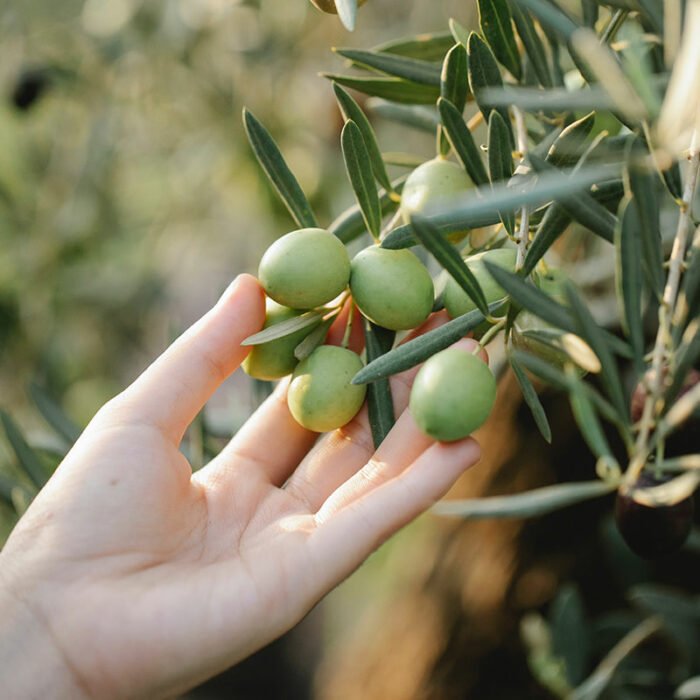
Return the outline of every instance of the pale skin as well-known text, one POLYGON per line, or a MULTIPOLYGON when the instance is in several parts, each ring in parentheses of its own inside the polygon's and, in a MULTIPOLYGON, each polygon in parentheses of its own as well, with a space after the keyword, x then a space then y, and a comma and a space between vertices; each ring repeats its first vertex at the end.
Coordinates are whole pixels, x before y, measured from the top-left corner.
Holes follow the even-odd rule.
MULTIPOLYGON (((240 341, 263 327, 264 295, 255 279, 244 274, 236 279, 214 308, 182 336, 128 388, 101 409, 14 530, 0 556, 0 670, 4 698, 153 698, 174 696, 237 663, 293 626, 329 591, 356 569, 381 543, 443 496, 459 476, 479 459, 479 447, 472 439, 439 445, 421 434, 405 408, 415 369, 393 379, 398 423, 375 453, 365 411, 346 427, 320 438, 296 425, 286 408, 284 381, 214 460, 195 474, 178 447, 188 426, 221 383, 237 368, 247 353, 240 341)), ((464 340, 465 350, 473 349, 474 341, 464 340)))

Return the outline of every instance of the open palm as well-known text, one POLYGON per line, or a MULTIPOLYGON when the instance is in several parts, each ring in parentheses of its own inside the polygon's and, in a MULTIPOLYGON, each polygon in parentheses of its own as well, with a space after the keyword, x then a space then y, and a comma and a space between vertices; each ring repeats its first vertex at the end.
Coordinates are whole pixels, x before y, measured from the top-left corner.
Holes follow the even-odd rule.
MULTIPOLYGON (((39 696, 39 688, 51 688, 51 697, 161 697, 182 691, 241 660, 291 627, 328 591, 350 573, 387 537, 431 505, 478 456, 478 446, 471 439, 449 445, 435 444, 420 433, 406 411, 378 451, 374 452, 365 411, 346 427, 320 438, 298 426, 288 413, 283 382, 216 459, 194 475, 178 447, 186 428, 215 390, 246 356, 240 342, 263 326, 265 300, 255 279, 242 275, 216 306, 160 357, 133 385, 101 409, 14 531, 0 557, 0 612, 11 620, 19 615, 52 655, 59 674, 48 682, 22 663, 21 648, 0 625, 0 665, 17 698, 39 696)), ((405 408, 413 372, 395 378, 393 389, 398 412, 405 408)))

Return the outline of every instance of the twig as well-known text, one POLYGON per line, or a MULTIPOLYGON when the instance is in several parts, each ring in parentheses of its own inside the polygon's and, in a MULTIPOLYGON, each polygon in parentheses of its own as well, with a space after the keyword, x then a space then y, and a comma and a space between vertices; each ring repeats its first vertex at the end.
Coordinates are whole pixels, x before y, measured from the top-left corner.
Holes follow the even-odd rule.
MULTIPOLYGON (((516 262, 516 271, 523 267, 529 241, 529 216, 527 206, 522 206, 520 224, 518 235, 518 246, 516 262)), ((528 148, 527 143, 527 131, 522 110, 517 107, 513 107, 513 112, 515 119, 518 147, 522 162, 526 160, 528 148)))

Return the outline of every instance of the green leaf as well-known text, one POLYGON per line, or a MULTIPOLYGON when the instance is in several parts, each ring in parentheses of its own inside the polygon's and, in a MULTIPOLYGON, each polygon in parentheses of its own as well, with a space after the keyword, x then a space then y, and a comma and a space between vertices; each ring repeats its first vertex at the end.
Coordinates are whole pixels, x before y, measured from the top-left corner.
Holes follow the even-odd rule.
POLYGON ((354 31, 358 7, 358 0, 334 0, 339 18, 348 31, 354 31))
POLYGON ((294 351, 295 358, 300 361, 306 358, 318 347, 323 344, 330 328, 335 320, 334 316, 323 321, 306 336, 296 347, 294 351))
MULTIPOLYGON (((488 122, 490 111, 494 106, 482 96, 482 91, 487 88, 503 88, 503 82, 496 60, 488 45, 476 33, 472 32, 467 46, 469 67, 468 72, 470 89, 486 121, 488 122)), ((510 127, 510 120, 507 108, 502 107, 496 107, 509 129, 512 146, 514 141, 510 127)))
POLYGON ((422 34, 390 41, 374 47, 373 51, 399 55, 427 61, 442 61, 446 53, 454 44, 451 32, 436 32, 438 33, 422 34))
MULTIPOLYGON (((400 345, 388 353, 370 363, 359 372, 352 380, 352 384, 365 384, 406 370, 419 364, 438 352, 452 345, 484 321, 484 315, 477 309, 454 319, 445 324, 414 339, 400 345)), ((488 306, 490 313, 496 313, 502 308, 503 303, 499 301, 488 306)))
POLYGON ((591 630, 588 622, 582 597, 578 587, 566 583, 559 591, 551 606, 550 615, 550 625, 552 632, 552 643, 554 654, 564 661, 567 679, 571 686, 575 686, 585 679, 589 666, 591 648, 591 630))
POLYGON ((359 128, 354 121, 348 120, 344 126, 341 136, 341 144, 347 173, 367 227, 375 239, 379 239, 382 219, 381 206, 374 178, 371 159, 361 132, 359 128))
POLYGON ((592 29, 595 29, 599 16, 599 7, 596 0, 581 0, 582 13, 584 24, 592 29))
POLYGON ((442 68, 441 79, 441 98, 452 103, 460 113, 464 110, 468 93, 467 54, 465 47, 460 44, 456 44, 448 53, 445 58, 442 68))
POLYGON ((411 225, 416 237, 438 262, 452 277, 459 285, 485 317, 488 312, 487 300, 476 278, 453 245, 442 236, 436 227, 431 224, 428 220, 415 215, 411 220, 411 225))
POLYGON ((455 42, 459 43, 467 48, 470 33, 469 30, 453 18, 450 18, 449 23, 451 34, 455 42))
POLYGON ((14 421, 8 413, 0 408, 0 421, 2 422, 5 433, 18 461, 19 465, 37 489, 41 489, 47 481, 48 475, 38 455, 29 445, 19 427, 14 421))
MULTIPOLYGON (((488 154, 490 179, 492 183, 503 181, 508 182, 513 174, 513 165, 511 147, 511 132, 499 113, 494 110, 490 114, 488 122, 488 154)), ((515 224, 515 217, 513 211, 500 210, 499 214, 506 230, 510 236, 514 236, 515 224)))
POLYGON ((386 99, 395 102, 411 104, 434 104, 439 96, 439 86, 428 86, 397 78, 371 78, 348 76, 326 73, 321 73, 323 77, 365 94, 386 99))
POLYGON ((278 323, 272 325, 257 333, 250 336, 243 341, 240 345, 247 346, 251 346, 264 344, 292 334, 300 330, 315 325, 321 321, 323 314, 319 311, 312 310, 278 323))
POLYGON ((464 120, 460 111, 455 108, 453 104, 441 97, 438 101, 438 108, 445 132, 455 152, 475 185, 486 185, 489 181, 488 175, 484 166, 480 152, 464 120))
POLYGON ((689 371, 700 361, 700 318, 695 318, 687 327, 674 354, 671 374, 672 381, 664 396, 664 403, 668 406, 678 395, 683 386, 689 371))
POLYGON ((509 86, 505 87, 499 86, 483 88, 481 92, 482 99, 493 107, 513 105, 532 112, 544 112, 553 111, 557 112, 584 111, 609 111, 614 108, 614 103, 605 91, 594 85, 589 87, 585 90, 572 91, 565 88, 554 87, 545 90, 529 87, 509 86))
POLYGON ((381 72, 395 78, 400 78, 418 84, 440 88, 441 76, 441 69, 436 63, 379 52, 354 49, 337 48, 333 50, 339 55, 361 66, 381 72))
POLYGON ((368 119, 356 101, 338 84, 334 83, 333 88, 344 119, 354 121, 362 134, 371 162, 373 172, 379 184, 389 192, 393 189, 378 145, 374 131, 368 119))
POLYGON ((441 121, 435 108, 422 105, 405 105, 389 102, 380 98, 369 98, 366 105, 369 112, 381 118, 430 133, 434 133, 441 121))
POLYGON ((555 167, 569 167, 577 163, 584 153, 584 146, 590 136, 595 120, 596 113, 592 112, 573 122, 563 130, 552 145, 545 159, 555 167))
POLYGON ((311 207, 298 182, 286 163, 279 149, 270 134, 251 112, 244 108, 243 113, 244 125, 248 139, 259 163, 278 194, 297 224, 302 228, 312 228, 318 226, 316 219, 311 207))
POLYGON ((628 161, 627 174, 629 185, 633 198, 634 205, 637 211, 637 218, 640 225, 639 233, 641 241, 641 253, 647 280, 654 294, 659 300, 663 294, 664 280, 662 243, 660 228, 660 212, 657 181, 655 174, 647 169, 637 166, 635 162, 636 155, 649 153, 639 138, 630 150, 630 157, 628 161))
POLYGON ((582 383, 574 371, 567 373, 571 381, 569 397, 574 417, 584 439, 589 447, 596 457, 604 457, 615 461, 596 412, 588 396, 583 388, 582 383))
POLYGON ((520 56, 513 32, 511 21, 511 14, 506 0, 478 0, 479 20, 481 31, 499 62, 519 81, 522 75, 520 56))
POLYGON ((538 227, 526 255, 522 270, 522 275, 527 276, 532 272, 539 261, 547 252, 555 242, 564 232, 571 222, 571 217, 559 203, 554 203, 549 206, 538 227))
POLYGON ((466 500, 442 501, 435 505, 432 510, 439 515, 458 517, 470 519, 499 518, 528 518, 541 516, 584 501, 604 496, 616 489, 615 485, 597 481, 589 482, 573 482, 545 487, 510 496, 498 496, 466 500))
POLYGON ((512 17, 528 58, 541 85, 546 88, 550 88, 554 86, 548 63, 547 54, 530 15, 519 6, 517 0, 509 0, 512 17))
MULTIPOLYGON (((388 379, 384 378, 371 383, 368 388, 368 408, 369 420, 375 448, 378 448, 390 431, 395 422, 395 417, 390 383, 388 379)), ((375 325, 365 319, 365 332, 367 360, 371 362, 387 354, 392 348, 395 337, 395 333, 375 325)))
MULTIPOLYGON (((367 227, 361 210, 358 204, 354 204, 341 214, 331 223, 329 230, 344 243, 348 243, 363 234, 367 232, 367 227)), ((384 190, 381 190, 379 194, 382 218, 395 212, 399 206, 399 201, 384 190)), ((406 179, 406 175, 392 182, 392 188, 395 193, 401 193, 406 179)))
MULTIPOLYGON (((585 192, 572 196, 563 196, 558 200, 566 212, 575 220, 603 239, 612 243, 614 239, 614 234, 617 223, 617 218, 595 200, 590 194, 585 192)), ((556 168, 531 153, 528 158, 535 172, 556 172, 556 168)))
POLYGON ((39 384, 32 382, 29 386, 29 393, 37 408, 45 420, 70 446, 76 442, 82 431, 65 413, 61 407, 57 404, 39 384))
POLYGON ((625 397, 621 379, 613 353, 602 328, 593 317, 585 304, 571 284, 567 283, 565 288, 566 294, 576 325, 576 333, 585 340, 600 360, 602 377, 606 392, 621 416, 626 418, 629 414, 629 404, 625 397))
POLYGON ((644 333, 642 317, 642 269, 638 241, 641 228, 638 209, 631 198, 626 198, 623 202, 619 211, 615 242, 616 248, 616 287, 624 328, 634 355, 635 366, 639 375, 644 372, 644 333))
POLYGON ((552 438, 551 429, 545 412, 538 395, 532 383, 521 366, 512 355, 509 358, 509 362, 520 387, 523 397, 531 412, 534 420, 540 432, 546 441, 551 444, 552 438))

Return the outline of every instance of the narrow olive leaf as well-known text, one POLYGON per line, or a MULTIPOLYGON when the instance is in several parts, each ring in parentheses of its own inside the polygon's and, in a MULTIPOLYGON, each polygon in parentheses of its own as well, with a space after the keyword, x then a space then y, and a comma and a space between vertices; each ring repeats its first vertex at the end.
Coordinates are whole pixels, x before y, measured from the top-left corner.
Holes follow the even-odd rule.
POLYGON ((413 170, 425 162, 424 156, 411 153, 403 152, 384 152, 382 155, 383 159, 386 164, 413 170))
POLYGON ((454 279, 474 303, 484 316, 488 315, 488 307, 486 298, 479 283, 456 249, 447 239, 442 236, 437 228, 426 219, 415 215, 411 220, 411 225, 416 237, 433 256, 436 260, 454 279))
POLYGON ((31 382, 29 386, 29 393, 34 403, 44 419, 70 446, 76 442, 82 431, 66 414, 63 410, 49 395, 40 385, 35 382, 31 382))
POLYGON ((652 292, 660 299, 663 293, 664 277, 662 243, 660 228, 660 210, 657 184, 657 180, 653 172, 636 166, 633 160, 634 156, 640 152, 648 152, 639 138, 630 150, 631 162, 628 162, 627 174, 629 185, 637 212, 637 216, 640 226, 639 233, 641 241, 641 251, 645 274, 652 292))
POLYGON ((543 90, 539 88, 510 86, 504 87, 495 87, 483 88, 480 93, 482 100, 494 107, 512 105, 520 107, 527 111, 557 111, 568 112, 574 110, 579 111, 588 110, 609 111, 615 106, 612 100, 606 92, 594 85, 589 87, 585 90, 572 91, 565 88, 556 87, 543 90))
MULTIPOLYGON (((395 416, 390 383, 388 379, 384 378, 371 383, 368 388, 368 414, 375 448, 378 448, 390 431, 395 422, 395 416)), ((391 350, 395 337, 395 333, 365 321, 365 332, 367 360, 371 362, 385 355, 391 350)))
MULTIPOLYGON (((495 58, 488 45, 475 32, 470 35, 467 48, 468 52, 468 72, 470 89, 484 117, 488 121, 490 112, 493 107, 489 102, 482 97, 482 91, 487 88, 503 88, 503 83, 499 68, 495 58)), ((507 107, 495 107, 508 127, 512 146, 515 142, 510 127, 510 120, 507 107)))
MULTIPOLYGON (((365 384, 409 369, 419 364, 438 352, 452 345, 482 323, 485 319, 482 313, 476 309, 414 339, 404 343, 370 363, 356 374, 352 381, 353 384, 365 384)), ((489 305, 489 313, 498 313, 504 305, 502 300, 489 305)))
POLYGON ((566 678, 572 687, 581 682, 585 677, 590 667, 591 645, 593 634, 592 626, 587 616, 583 598, 578 587, 573 584, 565 584, 559 590, 550 607, 549 619, 550 623, 552 646, 552 653, 563 661, 566 678))
POLYGON ((335 315, 323 321, 306 336, 296 347, 294 351, 295 358, 300 361, 307 357, 318 347, 323 344, 330 328, 335 320, 335 315))
MULTIPOLYGON (((547 361, 531 354, 515 350, 512 354, 518 362, 535 375, 551 385, 567 392, 571 386, 571 380, 565 373, 547 361)), ((622 420, 613 406, 589 383, 581 383, 589 399, 593 402, 597 411, 607 420, 621 428, 626 429, 626 424, 622 420)))
POLYGON ((661 172, 662 178, 670 194, 677 200, 682 200, 683 194, 683 188, 679 164, 676 160, 670 167, 662 171, 661 172))
POLYGON ((573 415, 585 441, 595 456, 599 458, 604 457, 614 460, 611 449, 603 431, 600 421, 591 401, 582 387, 582 383, 574 373, 570 371, 569 375, 572 380, 569 390, 569 397, 573 415))
POLYGON ((260 345, 289 335, 319 323, 323 316, 322 312, 313 310, 272 325, 257 333, 250 336, 243 341, 240 345, 247 346, 260 345))
POLYGON ((389 41, 373 48, 375 52, 388 53, 428 61, 442 61, 446 53, 455 44, 451 32, 437 32, 408 37, 389 41))
POLYGON ((334 0, 339 17, 342 23, 348 31, 354 31, 358 7, 358 0, 334 0))
POLYGON ((389 192, 393 189, 378 145, 374 131, 368 119, 356 101, 339 85, 334 83, 333 88, 341 111, 345 120, 353 120, 361 132, 370 158, 373 172, 379 184, 389 192))
POLYGON ((674 696, 675 700, 690 700, 700 698, 700 674, 684 681, 676 690, 674 696))
POLYGON ((498 496, 464 500, 442 501, 433 506, 432 511, 439 515, 474 519, 497 518, 528 518, 540 516, 568 507, 587 500, 604 496, 615 490, 616 485, 599 481, 574 482, 549 486, 509 496, 498 496))
POLYGON ((599 16, 599 7, 596 0, 581 0, 582 12, 583 21, 585 25, 593 29, 595 29, 599 16))
POLYGON ((375 239, 380 237, 382 219, 381 206, 373 174, 371 160, 361 132, 353 120, 348 120, 342 130, 341 139, 342 150, 348 176, 368 229, 375 239))
POLYGON ((611 349, 603 330, 593 317, 588 308, 571 284, 567 283, 565 287, 566 294, 576 326, 576 332, 590 347, 600 360, 602 377, 606 392, 621 416, 625 417, 629 415, 629 403, 625 396, 621 378, 611 349))
POLYGON ((514 357, 510 356, 508 360, 519 385, 524 399, 530 410, 534 420, 540 432, 546 441, 551 444, 552 438, 551 429, 544 409, 537 393, 533 385, 524 370, 514 357))
MULTIPOLYGON (((488 156, 490 181, 494 183, 510 180, 513 174, 513 164, 511 148, 511 132, 498 111, 492 110, 488 122, 488 156)), ((513 236, 515 228, 515 219, 514 212, 501 210, 499 214, 505 228, 509 235, 513 236)))
POLYGON ((547 54, 530 15, 519 6, 517 0, 509 0, 510 9, 512 17, 528 58, 541 85, 546 88, 553 88, 553 82, 547 58, 547 54))
POLYGON ((560 204, 555 202, 549 206, 536 230, 531 244, 526 254, 522 270, 523 276, 528 276, 551 247, 564 232, 572 221, 571 217, 560 204))
POLYGON ((615 239, 616 253, 616 287, 623 325, 633 353, 636 370, 640 375, 644 370, 644 333, 642 317, 642 268, 638 242, 641 225, 639 218, 639 211, 632 199, 624 199, 619 212, 615 239))
POLYGON ((422 85, 439 87, 441 80, 441 70, 439 66, 432 62, 378 52, 363 50, 339 48, 333 50, 339 55, 351 61, 355 64, 378 71, 395 78, 399 78, 422 85))
POLYGON ((677 303, 677 308, 673 323, 673 340, 677 343, 689 320, 700 315, 700 234, 696 233, 693 245, 688 255, 688 262, 677 303))
POLYGON ((460 113, 464 110, 468 94, 467 55, 465 47, 460 44, 456 44, 447 54, 443 63, 441 77, 441 98, 447 100, 454 105, 460 113))
POLYGON ((436 128, 441 124, 436 108, 423 105, 406 105, 389 102, 381 98, 369 98, 366 104, 367 110, 378 117, 429 133, 434 133, 436 128))
POLYGON ((455 42, 459 43, 466 48, 469 40, 470 31, 456 20, 454 18, 450 18, 448 23, 450 28, 451 34, 455 42))
MULTIPOLYGON (((504 209, 515 209, 525 206, 537 207, 551 201, 580 192, 596 182, 601 182, 619 174, 619 166, 615 164, 597 164, 592 166, 583 166, 574 172, 566 171, 541 175, 534 179, 525 178, 518 183, 480 187, 464 195, 454 206, 439 213, 428 217, 431 223, 443 233, 459 231, 470 228, 476 228, 498 223, 498 211, 504 209)), ((382 242, 383 247, 394 249, 410 247, 417 244, 408 227, 399 227, 388 235, 382 242)))
MULTIPOLYGON (((614 234, 617 223, 617 218, 595 200, 590 194, 584 192, 573 196, 563 196, 559 200, 563 208, 572 218, 598 236, 611 243, 614 241, 614 234)), ((528 159, 533 168, 537 172, 556 172, 556 168, 531 153, 528 159)))
POLYGON ((250 111, 244 108, 243 113, 244 125, 248 139, 259 163, 281 199, 298 225, 303 228, 317 227, 316 219, 311 207, 298 182, 286 163, 278 147, 267 130, 250 111))
POLYGON ((545 0, 516 0, 520 5, 527 9, 538 19, 545 29, 553 32, 566 41, 569 40, 578 27, 576 23, 556 5, 545 0))
MULTIPOLYGON (((486 261, 485 265, 492 276, 501 287, 521 306, 551 324, 559 328, 580 335, 578 327, 570 310, 553 299, 517 274, 512 273, 486 261)), ((605 341, 616 354, 626 358, 631 358, 631 351, 627 343, 605 330, 600 329, 605 341)))
POLYGON ((434 104, 439 96, 439 86, 429 86, 397 78, 368 78, 325 73, 320 73, 323 77, 367 95, 383 98, 390 101, 409 104, 434 104))
POLYGON ((592 130, 595 120, 596 113, 592 112, 567 126, 560 134, 550 148, 545 160, 556 167, 569 167, 578 162, 584 152, 584 146, 592 130))
POLYGON ((695 318, 687 327, 674 354, 673 361, 672 381, 665 394, 664 399, 665 404, 669 405, 676 398, 686 382, 688 373, 700 360, 700 318, 695 318))
POLYGON ((43 487, 47 480, 48 476, 44 467, 39 457, 34 450, 30 446, 18 426, 8 413, 0 408, 0 418, 7 438, 18 461, 19 465, 35 486, 39 489, 43 487))
POLYGON ((480 152, 459 110, 450 102, 440 97, 438 104, 439 112, 446 135, 459 159, 463 164, 473 183, 478 186, 488 184, 489 180, 480 152))
MULTIPOLYGON (((361 210, 358 204, 354 204, 336 218, 329 227, 329 231, 339 238, 343 243, 347 243, 367 232, 367 227, 361 210)), ((399 205, 398 197, 394 196, 382 189, 379 194, 382 217, 392 214, 398 209, 399 205)), ((398 194, 402 191, 407 175, 392 181, 392 188, 394 193, 398 194)))
POLYGON ((478 0, 479 16, 479 22, 482 33, 499 62, 520 82, 522 75, 521 61, 511 22, 511 14, 506 0, 478 0))

